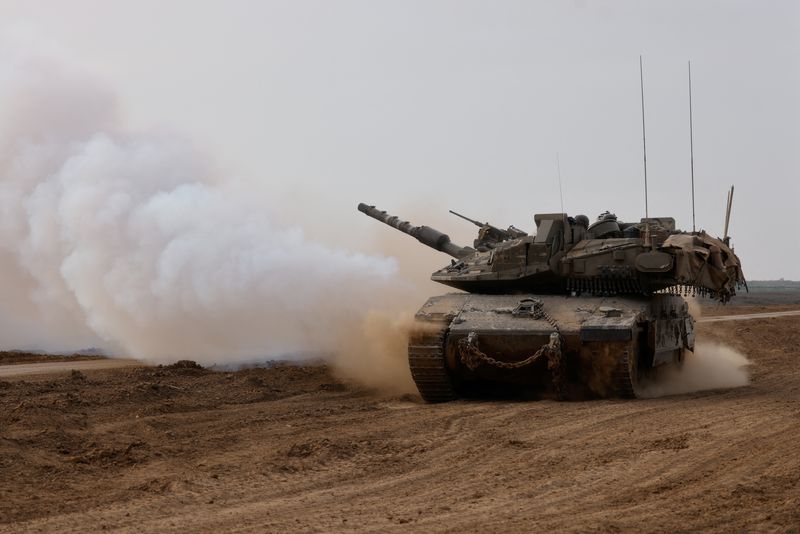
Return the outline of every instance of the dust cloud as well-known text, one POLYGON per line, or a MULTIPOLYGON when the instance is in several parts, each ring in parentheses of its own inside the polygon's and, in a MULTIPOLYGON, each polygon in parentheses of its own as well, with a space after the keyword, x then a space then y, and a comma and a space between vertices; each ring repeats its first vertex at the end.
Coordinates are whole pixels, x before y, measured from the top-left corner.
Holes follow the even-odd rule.
POLYGON ((415 393, 416 391, 408 365, 407 350, 408 338, 413 326, 413 313, 394 313, 371 311, 348 335, 343 337, 341 344, 333 360, 335 372, 343 378, 352 380, 388 393, 398 394, 415 393))
POLYGON ((701 302, 699 298, 695 296, 689 297, 683 297, 687 304, 689 313, 695 320, 700 318, 703 314, 703 308, 701 302))
POLYGON ((670 367, 659 373, 656 379, 645 385, 644 396, 649 397, 658 397, 707 390, 738 387, 747 385, 749 381, 749 373, 747 368, 751 363, 742 353, 724 345, 706 342, 697 342, 694 353, 688 353, 683 364, 680 369, 670 367))
POLYGON ((354 253, 305 239, 302 229, 275 225, 257 195, 217 170, 211 160, 184 138, 161 133, 130 131, 121 120, 115 94, 94 78, 55 59, 2 45, 0 53, 0 185, 0 337, 3 347, 60 351, 97 347, 109 352, 159 362, 191 359, 207 365, 266 359, 300 358, 305 354, 332 353, 338 346, 352 348, 341 361, 343 369, 356 369, 355 353, 367 359, 369 369, 380 369, 383 384, 408 384, 407 371, 393 358, 405 323, 384 319, 398 310, 399 296, 410 292, 397 277, 397 261, 387 257, 354 253), (393 335, 384 340, 378 332, 388 325, 393 335))

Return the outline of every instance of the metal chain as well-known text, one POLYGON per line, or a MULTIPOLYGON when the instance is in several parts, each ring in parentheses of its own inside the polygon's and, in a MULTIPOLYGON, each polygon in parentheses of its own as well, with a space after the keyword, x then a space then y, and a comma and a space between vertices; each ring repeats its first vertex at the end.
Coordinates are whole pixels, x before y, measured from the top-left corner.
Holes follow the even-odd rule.
POLYGON ((483 363, 503 369, 515 369, 524 367, 532 364, 545 354, 548 358, 547 369, 551 371, 556 398, 560 400, 565 397, 566 371, 562 356, 562 337, 557 323, 543 308, 540 303, 532 308, 530 315, 536 319, 544 319, 555 329, 550 335, 549 342, 541 347, 534 354, 523 360, 512 362, 503 362, 489 356, 481 351, 477 345, 477 333, 471 331, 467 338, 462 338, 458 344, 458 350, 461 360, 470 370, 474 370, 483 363))
POLYGON ((532 364, 542 355, 549 345, 545 345, 539 349, 536 353, 523 360, 515 362, 506 362, 500 361, 487 355, 477 348, 475 341, 476 334, 472 331, 467 338, 460 340, 458 346, 462 363, 464 363, 470 370, 474 370, 483 363, 496 367, 506 369, 514 369, 523 367, 532 364))
POLYGON ((473 331, 465 338, 461 339, 458 344, 458 348, 461 360, 470 370, 474 370, 482 363, 505 369, 515 369, 531 365, 547 352, 548 357, 548 369, 552 370, 560 368, 561 354, 561 337, 559 328, 555 320, 543 310, 541 306, 536 306, 531 315, 534 319, 544 319, 556 330, 550 336, 549 342, 541 347, 537 352, 523 360, 512 362, 503 362, 489 356, 481 351, 477 346, 477 334, 473 331))
POLYGON ((558 340, 558 350, 550 351, 548 354, 548 369, 551 373, 555 392, 557 399, 561 400, 565 398, 566 371, 562 357, 560 338, 560 334, 554 332, 551 336, 551 344, 553 336, 556 336, 558 340))

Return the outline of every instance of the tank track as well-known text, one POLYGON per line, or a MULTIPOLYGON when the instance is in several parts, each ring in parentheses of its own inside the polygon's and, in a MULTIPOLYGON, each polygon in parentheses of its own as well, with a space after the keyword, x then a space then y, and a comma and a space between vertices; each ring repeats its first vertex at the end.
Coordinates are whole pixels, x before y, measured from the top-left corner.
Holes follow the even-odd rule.
POLYGON ((631 366, 630 356, 630 352, 626 350, 619 359, 613 373, 614 389, 619 397, 632 399, 638 397, 636 392, 638 381, 638 377, 636 376, 637 370, 631 366))
POLYGON ((447 325, 442 325, 437 329, 433 329, 434 325, 424 324, 420 331, 413 333, 409 340, 408 350, 409 364, 412 376, 420 394, 425 401, 432 403, 452 401, 458 397, 453 381, 447 370, 444 351, 447 329, 447 325))

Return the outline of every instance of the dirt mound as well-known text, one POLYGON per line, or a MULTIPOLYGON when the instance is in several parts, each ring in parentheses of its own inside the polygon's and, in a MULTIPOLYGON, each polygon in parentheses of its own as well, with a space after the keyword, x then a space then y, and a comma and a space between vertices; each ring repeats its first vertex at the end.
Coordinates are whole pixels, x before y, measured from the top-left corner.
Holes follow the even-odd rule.
POLYGON ((163 368, 172 370, 181 369, 187 369, 202 370, 203 368, 202 366, 191 360, 180 360, 175 363, 163 366, 158 366, 163 368))

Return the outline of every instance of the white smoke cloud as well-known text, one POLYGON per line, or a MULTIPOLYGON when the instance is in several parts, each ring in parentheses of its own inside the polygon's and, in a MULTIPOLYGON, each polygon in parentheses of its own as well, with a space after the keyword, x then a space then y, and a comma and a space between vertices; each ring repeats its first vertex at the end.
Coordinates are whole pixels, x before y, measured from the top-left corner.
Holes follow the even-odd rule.
POLYGON ((114 94, 90 77, 55 61, 5 46, 0 53, 0 277, 0 348, 34 348, 66 350, 94 345, 136 357, 165 361, 186 357, 206 363, 327 350, 336 345, 336 336, 356 325, 381 296, 392 294, 397 267, 394 260, 346 252, 305 240, 301 229, 274 226, 259 199, 234 181, 224 179, 190 143, 173 136, 127 132, 120 122, 114 94))

